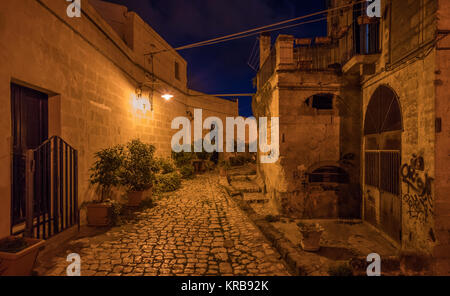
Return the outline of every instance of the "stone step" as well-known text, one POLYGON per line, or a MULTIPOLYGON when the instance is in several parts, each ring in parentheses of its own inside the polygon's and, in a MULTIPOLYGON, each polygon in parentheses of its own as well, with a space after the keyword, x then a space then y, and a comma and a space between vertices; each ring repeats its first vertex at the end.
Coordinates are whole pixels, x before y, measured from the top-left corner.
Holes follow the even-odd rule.
POLYGON ((233 181, 232 180, 231 185, 234 189, 239 191, 243 193, 254 193, 261 192, 261 188, 255 183, 250 181, 233 181))
POLYGON ((246 175, 230 175, 229 178, 231 182, 236 181, 249 181, 249 180, 246 175))
POLYGON ((233 176, 229 176, 229 178, 230 182, 237 181, 255 181, 257 179, 257 175, 231 175, 233 176))
POLYGON ((243 200, 249 203, 267 203, 269 202, 269 198, 267 198, 264 194, 260 193, 244 193, 243 196, 243 200))
POLYGON ((256 174, 256 170, 254 167, 242 166, 240 167, 233 167, 227 170, 227 175, 231 177, 238 176, 255 176, 256 174))

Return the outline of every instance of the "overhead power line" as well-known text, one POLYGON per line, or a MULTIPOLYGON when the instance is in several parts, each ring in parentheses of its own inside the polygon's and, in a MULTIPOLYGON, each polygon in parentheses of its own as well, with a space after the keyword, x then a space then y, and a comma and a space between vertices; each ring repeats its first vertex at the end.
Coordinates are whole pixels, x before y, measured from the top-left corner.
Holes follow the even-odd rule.
POLYGON ((265 30, 260 32, 255 32, 244 35, 234 37, 223 40, 220 40, 203 44, 201 45, 194 45, 187 47, 179 48, 175 48, 176 51, 187 49, 199 47, 207 46, 219 43, 227 42, 233 40, 245 38, 256 35, 260 34, 262 32, 270 32, 293 27, 307 24, 319 22, 328 19, 325 17, 317 19, 303 22, 289 25, 287 26, 275 28, 269 30, 265 30))
MULTIPOLYGON (((264 31, 272 31, 281 29, 282 28, 270 29, 269 28, 278 26, 296 21, 331 12, 354 6, 358 4, 367 2, 367 0, 361 0, 353 3, 348 4, 320 11, 291 19, 260 27, 236 33, 224 36, 211 39, 204 41, 186 45, 184 46, 174 48, 176 51, 180 50, 202 46, 224 42, 237 39, 239 38, 243 38, 257 34, 264 31), (248 34, 252 32, 254 34, 248 34)), ((300 25, 304 23, 300 23, 296 25, 300 25)))

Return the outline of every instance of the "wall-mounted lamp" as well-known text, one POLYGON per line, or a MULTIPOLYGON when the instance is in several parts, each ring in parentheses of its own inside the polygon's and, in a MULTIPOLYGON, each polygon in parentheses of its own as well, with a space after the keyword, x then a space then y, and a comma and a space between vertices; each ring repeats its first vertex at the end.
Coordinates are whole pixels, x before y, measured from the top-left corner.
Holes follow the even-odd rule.
POLYGON ((174 96, 170 94, 166 94, 162 95, 162 97, 163 98, 167 101, 171 100, 174 96))
POLYGON ((153 107, 153 105, 150 101, 148 97, 144 97, 143 95, 143 91, 141 87, 137 87, 135 93, 136 91, 136 95, 134 99, 134 107, 137 109, 141 110, 144 114, 148 111, 152 111, 153 107))

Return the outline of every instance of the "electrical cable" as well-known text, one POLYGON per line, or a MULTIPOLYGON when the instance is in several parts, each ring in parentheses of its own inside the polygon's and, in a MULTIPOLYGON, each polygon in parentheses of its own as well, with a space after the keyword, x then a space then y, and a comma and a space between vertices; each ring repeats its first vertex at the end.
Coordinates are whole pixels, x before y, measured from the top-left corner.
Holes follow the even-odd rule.
MULTIPOLYGON (((315 16, 330 12, 332 12, 357 5, 358 4, 367 2, 367 0, 362 0, 352 3, 320 11, 306 15, 272 24, 260 27, 255 28, 248 30, 211 39, 203 41, 174 48, 173 49, 177 51, 180 50, 214 44, 221 42, 226 42, 231 40, 240 39, 236 37, 243 38, 254 35, 257 30, 257 34, 266 31, 270 31, 279 30, 278 28, 266 30, 268 28, 275 27, 284 24, 293 22, 298 20, 305 19, 315 16), (249 33, 254 33, 250 35, 249 33), (241 35, 245 35, 241 37, 241 35)), ((159 52, 168 51, 171 49, 160 50, 159 52)))

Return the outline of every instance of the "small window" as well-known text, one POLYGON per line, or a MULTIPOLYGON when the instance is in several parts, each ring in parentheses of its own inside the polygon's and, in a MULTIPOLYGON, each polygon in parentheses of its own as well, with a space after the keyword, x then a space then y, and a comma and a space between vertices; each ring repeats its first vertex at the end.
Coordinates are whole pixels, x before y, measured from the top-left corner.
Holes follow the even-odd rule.
POLYGON ((349 183, 349 176, 347 172, 341 168, 333 166, 326 166, 318 169, 309 174, 309 182, 312 183, 349 183))
POLYGON ((333 108, 333 97, 335 97, 331 94, 318 94, 320 95, 315 95, 307 99, 305 102, 306 105, 318 110, 332 110, 333 108))
POLYGON ((333 108, 333 97, 330 95, 314 95, 313 98, 312 107, 319 110, 332 110, 333 108))
POLYGON ((179 63, 175 61, 175 77, 177 80, 181 80, 180 78, 180 74, 179 63))

